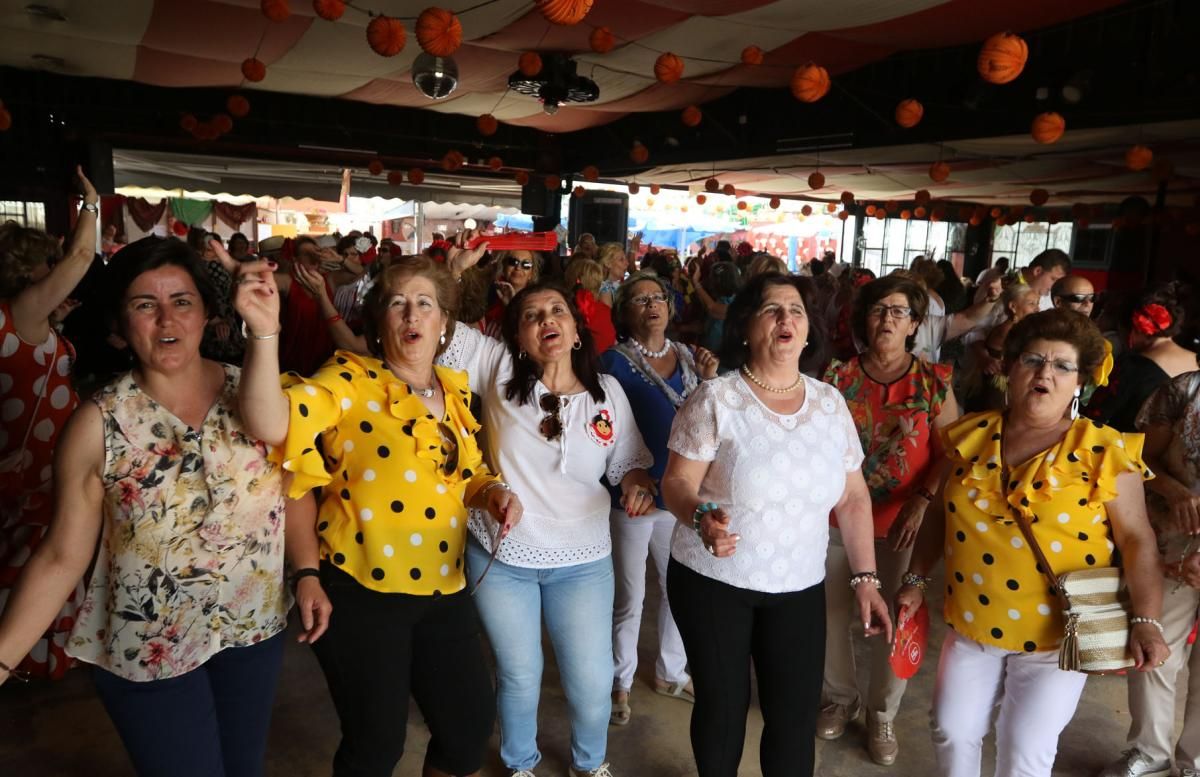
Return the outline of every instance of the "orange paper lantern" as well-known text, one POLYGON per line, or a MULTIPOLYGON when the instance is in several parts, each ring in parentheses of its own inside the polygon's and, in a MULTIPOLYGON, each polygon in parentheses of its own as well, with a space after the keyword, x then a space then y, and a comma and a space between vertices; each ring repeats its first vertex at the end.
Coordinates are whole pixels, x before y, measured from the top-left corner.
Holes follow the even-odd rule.
POLYGON ((441 165, 444 170, 448 172, 456 171, 462 168, 465 163, 465 156, 460 152, 456 150, 449 150, 443 157, 441 161, 441 165))
POLYGON ((882 209, 877 209, 874 216, 877 220, 885 220, 887 213, 882 209))
POLYGON ((382 174, 384 170, 384 166, 381 160, 377 159, 371 159, 368 165, 368 170, 371 175, 376 176, 382 174))
POLYGON ((241 95, 234 94, 227 98, 226 107, 229 113, 234 117, 239 118, 243 118, 249 114, 250 110, 250 104, 247 98, 241 95))
POLYGON ((264 16, 273 22, 281 22, 286 20, 290 15, 290 8, 287 0, 261 0, 260 7, 264 16))
POLYGON ((854 196, 852 192, 848 191, 843 191, 840 196, 840 200, 846 205, 852 205, 854 202, 854 196))
POLYGON ((929 176, 934 182, 941 183, 948 179, 950 172, 950 167, 947 163, 938 161, 932 164, 929 170, 929 176))
POLYGON ((698 194, 696 197, 696 201, 698 205, 703 205, 706 203, 707 199, 706 195, 702 194, 698 194))
POLYGON ((388 184, 394 186, 400 185, 403 181, 403 175, 402 171, 396 170, 388 171, 387 180, 388 184))
POLYGON ((215 141, 219 136, 219 131, 215 125, 211 122, 200 122, 197 126, 193 134, 198 139, 204 141, 215 141))
POLYGON ((241 65, 241 71, 246 80, 252 82, 260 82, 265 79, 266 71, 266 67, 263 62, 255 58, 246 58, 241 65))
POLYGON ((764 60, 764 53, 762 49, 756 45, 749 45, 742 50, 741 55, 741 60, 743 64, 751 66, 757 66, 762 64, 764 60))
POLYGON ((844 210, 838 214, 838 218, 843 221, 847 220, 850 215, 848 211, 844 210))
POLYGON ((561 178, 557 175, 552 174, 545 177, 543 181, 544 186, 547 190, 554 191, 559 189, 561 185, 561 178))
POLYGON ((424 10, 418 17, 415 28, 415 32, 418 44, 424 51, 436 57, 449 57, 460 47, 462 40, 462 24, 454 12, 441 8, 433 7, 424 10))
POLYGON ((810 189, 817 190, 823 188, 825 184, 825 176, 819 172, 813 172, 808 177, 807 181, 810 189))
POLYGON ((902 101, 895 107, 895 119, 898 125, 903 128, 910 128, 916 126, 922 119, 924 110, 923 105, 915 99, 910 98, 902 101))
POLYGON ((543 65, 541 57, 537 52, 527 51, 520 55, 518 62, 519 71, 524 75, 531 78, 541 72, 543 65))
POLYGON ((630 182, 627 186, 629 193, 635 195, 640 192, 640 185, 636 182, 630 182))
POLYGON ((652 195, 657 195, 660 193, 661 189, 660 185, 656 184, 652 184, 649 190, 652 195))
POLYGON ((410 183, 414 185, 419 185, 423 183, 425 179, 425 173, 423 169, 419 168, 410 168, 407 173, 410 183))
POLYGON ((488 159, 488 167, 494 171, 498 171, 502 169, 503 165, 503 160, 498 156, 493 156, 488 159))
POLYGON ((488 113, 478 117, 476 121, 476 126, 479 133, 485 137, 489 137, 495 134, 498 129, 498 121, 492 114, 488 113))
POLYGON ((637 164, 643 164, 648 160, 649 154, 648 149, 641 142, 635 142, 632 147, 630 153, 630 159, 637 164))
POLYGON ((344 14, 346 6, 345 0, 313 0, 313 6, 315 14, 326 21, 337 21, 344 14))
POLYGON ((903 220, 909 220, 912 216, 912 211, 908 209, 902 209, 899 214, 899 218, 903 220))
POLYGON ((736 193, 736 189, 733 184, 729 183, 723 185, 721 190, 724 195, 730 196, 734 196, 736 193))
POLYGON ((988 214, 994 219, 1000 218, 1003 212, 1001 208, 997 207, 993 207, 988 214))
POLYGON ((877 206, 873 204, 868 204, 865 209, 866 216, 874 216, 877 210, 877 206))
POLYGON ((403 24, 400 20, 381 15, 372 18, 366 29, 367 40, 372 50, 381 56, 390 57, 399 53, 404 47, 406 43, 407 33, 403 24))
POLYGON ((545 18, 552 23, 562 25, 574 25, 579 23, 589 12, 593 4, 593 0, 536 0, 536 6, 545 18))
POLYGON ((968 224, 971 226, 979 226, 981 223, 981 218, 973 214, 968 220, 968 224))
POLYGON ((744 201, 739 200, 737 203, 737 210, 745 210, 748 208, 748 204, 744 201))
POLYGON ((665 52, 657 57, 654 67, 655 76, 658 81, 665 84, 673 84, 679 81, 684 71, 684 64, 681 58, 670 52, 665 52))
POLYGON ((597 167, 593 165, 587 165, 582 169, 581 174, 586 181, 593 182, 597 181, 599 177, 599 171, 597 167))
POLYGON ((805 204, 801 209, 801 214, 807 217, 812 214, 812 208, 810 204, 805 204))
POLYGON ((720 191, 720 182, 715 178, 708 178, 705 183, 705 188, 707 192, 714 193, 720 191))
POLYGON ((1031 214, 1026 214, 1024 217, 1024 221, 1027 223, 1033 223, 1034 219, 1034 214, 1030 213, 1031 214))
POLYGON ((190 133, 194 132, 198 124, 197 118, 191 114, 184 114, 180 120, 180 127, 185 131, 190 133))
POLYGON ((795 98, 804 102, 815 102, 823 97, 828 93, 831 84, 827 69, 813 64, 809 64, 796 69, 790 83, 792 93, 795 98))
POLYGON ((577 185, 572 191, 572 195, 576 198, 581 198, 585 196, 587 190, 581 185, 577 185))
POLYGON ((1065 120, 1060 114, 1053 112, 1044 112, 1035 117, 1031 126, 1031 134, 1034 140, 1041 144, 1051 144, 1060 139, 1065 130, 1065 120))
POLYGON ((1000 32, 988 38, 981 49, 977 61, 977 69, 983 79, 994 84, 1002 84, 1010 82, 1018 77, 1025 66, 1028 56, 1028 46, 1022 38, 1012 33, 1000 32))
POLYGON ((611 31, 608 27, 596 27, 589 36, 589 47, 596 53, 603 54, 607 53, 613 49, 615 45, 615 39, 611 31))
POLYGON ((684 125, 690 127, 696 127, 702 122, 702 112, 696 105, 690 105, 683 110, 681 114, 681 120, 684 125))
POLYGON ((825 208, 827 212, 832 213, 836 212, 838 207, 836 203, 831 202, 826 204, 825 208))
POLYGON ((777 209, 781 206, 781 201, 779 197, 772 197, 769 201, 769 207, 773 209, 777 209))
POLYGON ((916 218, 924 218, 928 212, 926 208, 922 206, 920 206, 914 209, 913 214, 916 218))
POLYGON ((927 204, 931 199, 931 194, 928 190, 922 189, 914 193, 914 201, 918 204, 927 204))
POLYGON ((212 124, 220 134, 226 134, 233 130, 233 120, 227 113, 218 113, 211 120, 212 124))
POLYGON ((519 185, 523 187, 529 184, 530 177, 528 172, 522 170, 517 172, 514 177, 514 179, 519 185))
POLYGON ((1049 196, 1049 192, 1042 188, 1036 188, 1031 191, 1029 198, 1032 205, 1039 207, 1048 202, 1049 196))
POLYGON ((1143 145, 1138 144, 1131 147, 1125 154, 1125 164, 1130 170, 1137 171, 1141 171, 1149 168, 1153 161, 1153 153, 1151 149, 1143 145))

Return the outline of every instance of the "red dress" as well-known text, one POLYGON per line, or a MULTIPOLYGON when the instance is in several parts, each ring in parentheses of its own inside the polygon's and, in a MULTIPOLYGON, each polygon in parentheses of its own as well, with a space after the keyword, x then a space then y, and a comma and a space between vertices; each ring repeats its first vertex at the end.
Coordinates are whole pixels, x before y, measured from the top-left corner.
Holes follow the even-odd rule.
MULTIPOLYGON (((24 566, 46 534, 53 515, 52 465, 57 437, 79 401, 70 379, 75 353, 69 342, 52 330, 46 342, 34 346, 22 340, 16 332, 8 300, 0 302, 0 462, 0 572, 0 612, 24 566), (23 466, 13 466, 17 458, 23 458, 23 466)), ((35 646, 19 667, 37 675, 60 679, 72 663, 64 650, 83 592, 81 581, 41 640, 35 646)))
MULTIPOLYGON (((317 300, 301 285, 293 270, 291 274, 292 281, 289 292, 283 300, 283 309, 281 313, 280 367, 283 372, 295 372, 304 377, 311 376, 333 353, 335 347, 317 300)), ((325 281, 327 292, 332 299, 333 293, 326 278, 325 281)))

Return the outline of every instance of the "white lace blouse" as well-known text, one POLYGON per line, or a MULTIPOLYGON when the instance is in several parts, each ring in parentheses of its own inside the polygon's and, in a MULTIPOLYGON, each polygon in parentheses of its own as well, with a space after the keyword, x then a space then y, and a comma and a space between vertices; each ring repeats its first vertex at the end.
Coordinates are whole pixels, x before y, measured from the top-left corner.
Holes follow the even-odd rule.
POLYGON ((824 577, 830 511, 843 495, 847 473, 859 469, 864 457, 856 428, 842 395, 833 386, 805 376, 806 401, 798 412, 783 416, 768 409, 753 393, 737 371, 701 384, 676 415, 667 447, 690 460, 712 462, 701 484, 699 499, 717 503, 731 518, 729 530, 742 536, 734 556, 723 558, 712 557, 694 531, 679 525, 672 539, 672 557, 692 570, 735 587, 771 593, 803 590, 820 582, 824 577))
MULTIPOLYGON (((618 381, 605 373, 599 376, 606 399, 598 402, 586 392, 564 396, 561 417, 563 433, 556 441, 547 441, 538 428, 545 414, 539 402, 548 391, 539 381, 529 402, 522 406, 504 397, 505 387, 512 376, 512 359, 503 343, 471 327, 459 325, 438 363, 468 372, 470 389, 481 397, 487 463, 508 482, 524 504, 523 518, 502 543, 496 559, 510 565, 529 568, 553 568, 596 561, 611 554, 609 523, 610 497, 600 478, 616 485, 632 469, 649 468, 654 461, 636 426, 628 401, 618 381)), ((497 523, 482 511, 471 510, 467 529, 490 552, 497 523)))

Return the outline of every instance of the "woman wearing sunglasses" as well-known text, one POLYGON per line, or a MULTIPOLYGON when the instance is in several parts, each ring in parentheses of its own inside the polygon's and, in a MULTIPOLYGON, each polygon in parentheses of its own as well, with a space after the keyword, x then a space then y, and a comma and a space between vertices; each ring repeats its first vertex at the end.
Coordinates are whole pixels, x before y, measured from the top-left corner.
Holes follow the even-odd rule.
POLYGON ((1064 636, 1063 609, 1049 581, 1069 572, 1113 565, 1119 550, 1133 613, 1128 648, 1139 671, 1150 671, 1170 655, 1162 634, 1162 585, 1155 536, 1147 517, 1142 480, 1152 477, 1142 461, 1143 435, 1122 433, 1078 416, 1078 397, 1085 382, 1105 383, 1111 364, 1104 339, 1088 318, 1069 310, 1053 309, 1028 316, 1014 326, 1003 343, 1008 387, 1006 409, 967 415, 941 432, 950 467, 926 516, 896 603, 901 625, 925 603, 925 592, 938 559, 945 555, 945 619, 950 628, 941 649, 932 710, 933 740, 939 776, 979 777, 982 742, 991 727, 996 706, 996 774, 1050 777, 1060 734, 1075 712, 1087 675, 1059 669, 1059 648, 1064 636), (1052 569, 1041 564, 1031 540, 1039 547, 1052 569))
POLYGON ((422 255, 399 259, 382 272, 364 301, 365 336, 370 356, 340 350, 309 379, 285 375, 281 391, 278 365, 279 297, 266 262, 241 266, 236 305, 248 329, 248 348, 239 401, 249 431, 276 448, 275 456, 294 477, 292 495, 322 487, 318 524, 320 567, 295 570, 293 578, 318 577, 336 613, 325 636, 314 646, 341 722, 342 739, 334 759, 333 775, 386 777, 403 753, 410 694, 420 708, 432 734, 425 757, 424 777, 477 774, 494 722, 494 696, 479 637, 475 605, 466 588, 464 557, 468 505, 490 514, 500 537, 518 523, 523 508, 514 493, 483 461, 465 374, 432 363, 453 334, 458 287, 445 267, 422 255))
POLYGON ((610 496, 601 479, 620 489, 622 506, 631 518, 653 509, 655 488, 646 470, 652 463, 620 383, 599 371, 591 334, 566 290, 547 284, 529 286, 517 293, 504 313, 501 343, 469 327, 458 327, 440 362, 467 371, 472 389, 481 393, 487 437, 487 460, 525 496, 525 518, 506 539, 474 512, 469 523, 468 576, 477 587, 478 606, 497 662, 502 761, 514 777, 531 777, 541 757, 537 744, 537 715, 543 665, 541 634, 543 621, 553 645, 570 712, 572 750, 570 774, 612 777, 605 759, 612 679, 612 626, 614 582, 609 525, 610 496))
POLYGON ((503 319, 505 310, 515 295, 529 285, 538 282, 540 273, 540 262, 533 252, 524 250, 498 251, 493 260, 496 274, 493 286, 495 299, 485 315, 485 327, 491 332, 497 331, 503 319))

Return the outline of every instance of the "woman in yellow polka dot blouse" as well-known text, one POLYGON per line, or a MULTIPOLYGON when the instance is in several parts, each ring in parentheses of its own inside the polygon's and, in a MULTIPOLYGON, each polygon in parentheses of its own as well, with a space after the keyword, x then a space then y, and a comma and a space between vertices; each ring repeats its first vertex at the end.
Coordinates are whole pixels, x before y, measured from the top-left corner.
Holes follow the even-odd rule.
POLYGON ((949 777, 978 777, 982 742, 998 704, 996 775, 1050 775, 1060 734, 1073 715, 1087 675, 1059 670, 1057 656, 1065 625, 1054 594, 1012 514, 1020 511, 1057 574, 1113 564, 1115 548, 1120 550, 1134 614, 1144 620, 1132 626, 1129 647, 1140 671, 1149 670, 1168 656, 1157 621, 1163 604, 1155 538, 1147 519, 1142 480, 1151 477, 1141 460, 1142 434, 1124 434, 1077 416, 1077 397, 1089 377, 1103 383, 1110 361, 1102 336, 1086 317, 1064 308, 1030 315, 1013 327, 1006 340, 1007 409, 968 415, 942 433, 951 468, 921 531, 897 604, 902 623, 923 604, 923 589, 944 550, 946 571, 945 617, 950 628, 942 648, 933 701, 933 739, 940 774, 949 777))
POLYGON ((273 456, 294 474, 293 496, 322 487, 319 518, 320 569, 298 569, 294 578, 318 577, 334 607, 329 630, 313 647, 324 672, 341 721, 342 740, 334 760, 334 775, 389 776, 403 752, 409 696, 415 698, 431 731, 424 769, 426 777, 477 774, 494 721, 495 699, 480 640, 477 612, 466 588, 463 559, 468 505, 490 512, 504 534, 521 518, 521 502, 484 463, 477 437, 480 428, 469 410, 467 374, 432 364, 453 331, 458 288, 447 270, 426 257, 405 257, 383 271, 364 302, 365 334, 372 356, 340 351, 310 378, 286 375, 280 392, 277 350, 279 298, 266 265, 242 265, 236 306, 250 330, 240 403, 252 434, 277 447, 273 456))

